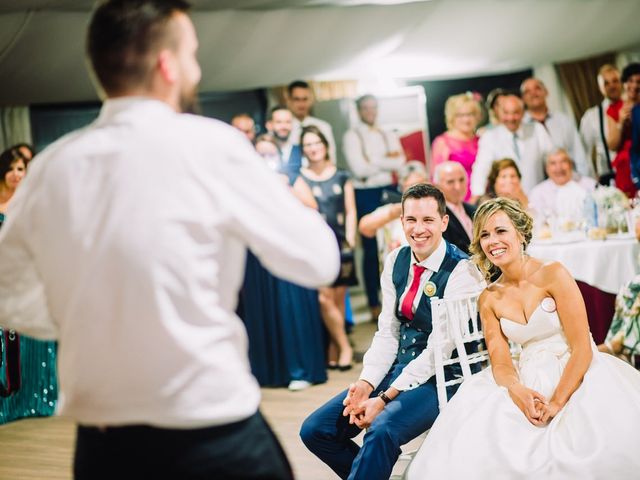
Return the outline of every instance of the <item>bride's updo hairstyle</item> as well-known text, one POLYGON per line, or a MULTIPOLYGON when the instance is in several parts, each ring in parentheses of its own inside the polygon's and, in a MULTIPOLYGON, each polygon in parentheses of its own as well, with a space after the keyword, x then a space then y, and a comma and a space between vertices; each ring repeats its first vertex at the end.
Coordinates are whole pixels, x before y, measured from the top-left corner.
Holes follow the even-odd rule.
POLYGON ((500 211, 504 212, 509 218, 523 239, 523 252, 528 245, 532 237, 533 221, 532 217, 523 209, 519 202, 502 197, 498 197, 487 201, 481 205, 476 211, 473 221, 473 239, 470 245, 470 251, 472 255, 472 261, 480 270, 487 279, 497 272, 497 268, 492 264, 483 251, 480 244, 480 235, 483 228, 489 218, 496 213, 500 211))

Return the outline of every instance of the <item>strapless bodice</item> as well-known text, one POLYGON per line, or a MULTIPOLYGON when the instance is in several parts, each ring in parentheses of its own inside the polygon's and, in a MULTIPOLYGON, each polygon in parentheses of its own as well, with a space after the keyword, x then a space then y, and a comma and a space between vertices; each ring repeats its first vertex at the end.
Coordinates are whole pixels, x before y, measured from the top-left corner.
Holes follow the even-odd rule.
POLYGON ((550 297, 546 297, 540 303, 530 316, 528 323, 524 324, 519 323, 504 317, 500 319, 501 328, 506 337, 513 342, 519 344, 524 348, 530 343, 539 341, 560 335, 562 341, 566 342, 560 321, 557 313, 555 301, 550 297))

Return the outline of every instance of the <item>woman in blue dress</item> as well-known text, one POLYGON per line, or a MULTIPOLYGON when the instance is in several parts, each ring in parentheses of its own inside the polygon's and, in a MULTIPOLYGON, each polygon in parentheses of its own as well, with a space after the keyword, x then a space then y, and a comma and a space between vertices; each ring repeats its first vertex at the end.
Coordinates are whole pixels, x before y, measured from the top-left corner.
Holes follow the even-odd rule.
MULTIPOLYGON (((290 390, 301 390, 313 384, 326 382, 327 378, 325 366, 324 337, 317 292, 294 284, 271 275, 252 253, 248 252, 245 278, 239 302, 239 314, 246 326, 249 339, 249 356, 253 374, 262 386, 288 386, 290 390)), ((256 139, 256 149, 276 172, 280 172, 279 157, 276 143, 265 134, 256 139)), ((293 192, 303 203, 312 208, 318 208, 314 198, 305 182, 296 175, 282 175, 283 181, 289 183, 293 192)))
MULTIPOLYGON (((0 425, 24 417, 53 415, 57 398, 56 359, 56 342, 41 341, 20 335, 12 330, 4 330, 0 328, 0 425)), ((26 172, 28 161, 17 148, 11 148, 0 154, 0 228, 5 219, 5 212, 13 195, 26 172)))
POLYGON ((316 126, 303 127, 300 141, 304 156, 308 162, 308 167, 302 169, 300 173, 309 186, 318 204, 319 210, 336 235, 336 240, 341 252, 341 272, 332 286, 319 289, 319 298, 323 320, 330 336, 328 354, 329 366, 344 370, 352 368, 353 350, 348 340, 345 328, 345 298, 348 286, 357 284, 353 251, 356 233, 357 221, 354 189, 347 172, 337 169, 330 160, 327 139, 316 126))

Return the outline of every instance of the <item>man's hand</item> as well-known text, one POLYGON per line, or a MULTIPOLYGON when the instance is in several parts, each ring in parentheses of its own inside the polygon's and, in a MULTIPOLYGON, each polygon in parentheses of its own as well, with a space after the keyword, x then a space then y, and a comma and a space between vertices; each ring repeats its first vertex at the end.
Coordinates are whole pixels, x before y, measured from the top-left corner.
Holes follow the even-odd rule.
POLYGON ((378 397, 374 397, 367 400, 362 404, 362 412, 358 415, 354 417, 354 422, 360 429, 368 428, 372 423, 380 412, 384 409, 385 403, 382 399, 378 397))
POLYGON ((363 411, 362 405, 370 396, 373 390, 373 386, 363 380, 359 380, 349 386, 348 392, 343 402, 344 407, 343 416, 351 416, 350 423, 353 423, 354 417, 363 411))

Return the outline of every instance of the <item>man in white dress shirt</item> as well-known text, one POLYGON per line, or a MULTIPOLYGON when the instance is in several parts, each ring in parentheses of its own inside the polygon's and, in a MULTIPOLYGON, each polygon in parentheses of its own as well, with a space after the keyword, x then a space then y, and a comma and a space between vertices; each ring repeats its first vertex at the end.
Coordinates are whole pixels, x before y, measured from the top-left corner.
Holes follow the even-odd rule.
POLYGON ((550 112, 547 105, 548 91, 541 80, 534 78, 528 78, 521 83, 521 93, 526 109, 523 122, 528 123, 538 122, 549 132, 554 148, 561 148, 568 152, 574 163, 576 171, 583 176, 594 176, 590 160, 586 156, 581 139, 576 128, 573 120, 561 112, 550 112))
POLYGON ((604 98, 601 103, 590 108, 585 112, 580 122, 580 131, 588 159, 594 158, 595 170, 600 182, 605 185, 609 185, 609 181, 613 175, 611 167, 611 163, 615 157, 616 153, 606 147, 607 123, 607 110, 610 105, 621 102, 622 90, 622 84, 619 69, 609 64, 605 64, 599 69, 597 80, 599 89, 604 98))
POLYGON ((287 90, 287 105, 293 114, 291 137, 292 144, 300 145, 300 139, 303 127, 314 125, 319 128, 326 138, 329 144, 329 153, 331 159, 335 164, 337 160, 336 153, 336 145, 331 125, 322 119, 311 116, 311 112, 314 104, 314 97, 313 92, 309 84, 302 80, 295 80, 288 85, 287 90))
MULTIPOLYGON (((408 246, 401 246, 387 256, 381 279, 383 302, 377 332, 363 360, 363 369, 357 381, 311 414, 302 425, 300 434, 305 445, 343 479, 356 480, 387 480, 401 451, 401 446, 430 428, 439 413, 434 373, 433 347, 430 341, 432 330, 430 296, 444 297, 479 293, 486 285, 480 273, 461 250, 441 237, 448 224, 445 199, 441 191, 432 185, 422 183, 408 188, 402 196, 402 223, 408 246), (360 448, 353 440, 365 427, 367 430, 360 448)), ((450 338, 444 350, 448 358, 455 348, 450 338)))
POLYGON ((59 413, 78 422, 74 475, 76 479, 153 478, 259 478, 292 479, 291 469, 277 441, 259 413, 260 390, 248 367, 246 331, 234 312, 244 271, 245 250, 248 246, 275 275, 312 287, 331 283, 338 273, 339 257, 333 233, 317 213, 302 206, 257 155, 242 134, 222 122, 184 114, 194 106, 201 71, 196 59, 197 39, 184 0, 112 0, 101 4, 94 12, 89 28, 87 49, 94 75, 107 98, 98 119, 90 126, 62 138, 39 155, 13 201, 0 235, 0 325, 40 338, 59 340, 59 413))
POLYGON ((529 207, 536 221, 541 221, 547 218, 558 219, 563 222, 578 222, 584 218, 587 198, 594 190, 597 184, 593 178, 579 175, 574 173, 573 162, 567 151, 563 149, 554 149, 546 158, 545 170, 549 178, 536 186, 531 191, 529 197, 529 207))
POLYGON ((487 186, 487 178, 493 162, 504 158, 512 158, 517 164, 522 176, 521 182, 524 191, 528 193, 533 187, 544 179, 544 161, 547 154, 552 150, 553 146, 549 135, 542 125, 537 122, 531 123, 523 123, 524 105, 521 99, 515 95, 507 95, 501 99, 500 106, 502 124, 484 133, 479 142, 478 152, 472 169, 471 182, 471 188, 472 196, 476 198, 484 194, 487 186))
MULTIPOLYGON (((394 132, 383 129, 377 125, 378 103, 374 95, 366 94, 356 100, 360 123, 346 132, 343 141, 343 148, 346 161, 353 176, 352 180, 355 190, 358 220, 381 206, 382 193, 386 189, 395 189, 393 176, 404 164, 406 159, 398 137, 394 132)), ((377 319, 380 311, 378 245, 375 237, 371 238, 362 237, 363 255, 363 268, 364 284, 373 322, 377 319)))

